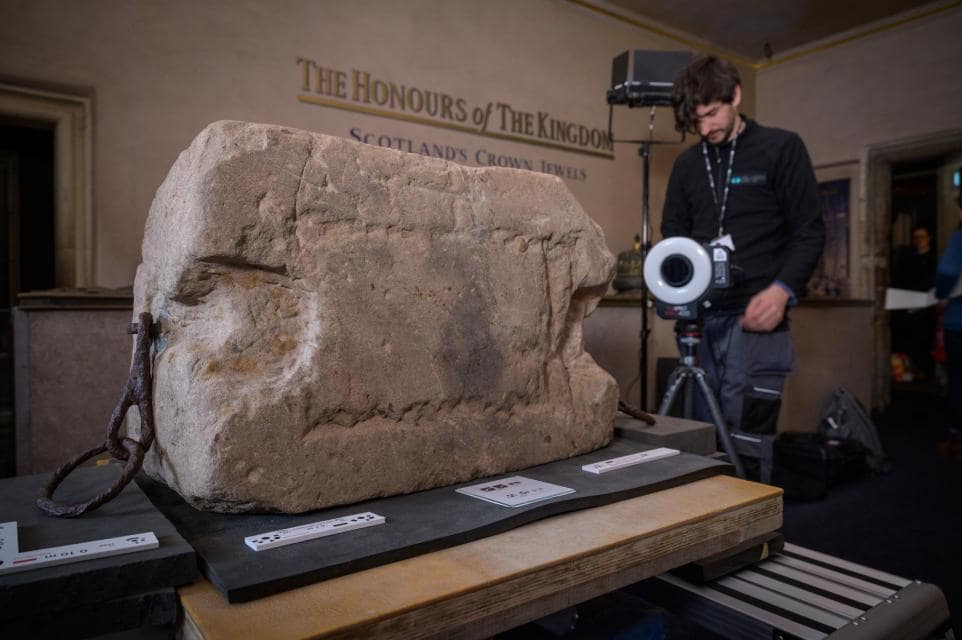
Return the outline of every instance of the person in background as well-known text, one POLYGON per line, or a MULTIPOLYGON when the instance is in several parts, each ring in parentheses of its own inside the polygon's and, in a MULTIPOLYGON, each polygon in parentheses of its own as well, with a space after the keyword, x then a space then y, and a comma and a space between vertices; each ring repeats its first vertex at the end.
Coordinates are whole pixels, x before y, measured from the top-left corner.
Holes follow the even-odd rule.
MULTIPOLYGON (((934 375, 934 362, 932 354, 934 347, 936 323, 936 310, 933 306, 925 308, 893 313, 893 350, 905 352, 909 357, 920 380, 932 379, 934 375)), ((893 285, 898 288, 919 291, 927 291, 931 289, 936 270, 936 259, 935 252, 931 250, 931 234, 925 226, 915 226, 912 231, 912 244, 898 262, 893 278, 893 285)))
MULTIPOLYGON (((947 438, 939 444, 939 451, 944 454, 962 457, 962 296, 952 295, 962 275, 962 227, 952 235, 936 269, 935 282, 935 293, 937 298, 948 301, 945 307, 943 318, 943 330, 948 378, 949 422, 947 438)), ((960 218, 960 225, 962 225, 962 195, 957 200, 960 218)))
POLYGON ((931 288, 936 266, 936 257, 931 248, 931 232, 924 226, 916 226, 912 231, 912 245, 903 262, 898 275, 902 288, 920 291, 927 291, 931 288))

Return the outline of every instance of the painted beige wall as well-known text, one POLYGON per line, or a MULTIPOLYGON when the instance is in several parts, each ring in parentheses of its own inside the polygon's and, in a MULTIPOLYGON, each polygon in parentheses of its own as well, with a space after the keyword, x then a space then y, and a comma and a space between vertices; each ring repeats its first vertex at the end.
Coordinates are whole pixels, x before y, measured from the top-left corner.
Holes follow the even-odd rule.
POLYGON ((962 128, 962 6, 907 24, 758 71, 756 108, 760 119, 798 132, 806 142, 815 165, 858 159, 866 146, 962 128))
MULTIPOLYGON (((612 57, 623 50, 637 48, 680 49, 679 44, 561 0, 411 0, 307 1, 264 2, 260 0, 137 2, 114 0, 80 3, 45 0, 22 2, 6 0, 0 3, 0 79, 41 86, 73 89, 93 96, 94 196, 94 285, 113 286, 130 285, 139 258, 141 236, 150 201, 175 157, 206 124, 222 118, 277 123, 350 138, 352 130, 461 149, 471 165, 488 154, 565 165, 586 178, 565 180, 573 193, 603 228, 613 251, 624 250, 639 227, 641 162, 635 145, 616 145, 614 161, 306 104, 298 101, 302 75, 296 61, 300 56, 337 70, 361 69, 377 78, 463 98, 469 106, 503 102, 527 112, 547 111, 556 118, 605 129, 608 113, 604 98, 609 82, 612 57)), ((660 211, 666 177, 679 144, 654 153, 651 186, 653 212, 660 211)), ((638 137, 647 114, 620 108, 615 119, 616 135, 638 137)), ((671 137, 670 113, 660 110, 658 133, 671 137)), ((750 72, 746 81, 749 104, 752 100, 750 72)))
POLYGON ((796 358, 795 372, 786 383, 779 423, 779 431, 815 431, 819 424, 820 412, 837 387, 845 387, 855 395, 866 407, 870 407, 872 380, 873 345, 871 339, 874 316, 873 307, 868 303, 843 305, 811 302, 801 305, 792 312, 792 332, 796 358))
MULTIPOLYGON (((840 172, 853 176, 852 188, 856 190, 851 232, 851 276, 855 298, 869 299, 875 298, 873 250, 876 223, 888 225, 881 217, 888 212, 880 200, 877 211, 868 211, 870 197, 876 195, 887 202, 888 194, 872 194, 866 159, 870 149, 931 137, 943 133, 962 134, 962 36, 962 6, 945 10, 833 46, 819 47, 838 41, 837 37, 809 47, 812 52, 790 61, 758 70, 756 106, 760 119, 798 132, 804 139, 816 166, 845 164, 824 170, 838 177, 840 172)), ((802 51, 785 53, 789 58, 802 51)))

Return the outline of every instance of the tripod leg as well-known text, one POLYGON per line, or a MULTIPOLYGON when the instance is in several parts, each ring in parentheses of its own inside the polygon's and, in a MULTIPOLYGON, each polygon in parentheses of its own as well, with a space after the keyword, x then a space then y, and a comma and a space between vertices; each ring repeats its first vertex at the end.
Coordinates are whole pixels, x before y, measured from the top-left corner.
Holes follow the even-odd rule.
POLYGON ((687 384, 685 387, 683 416, 687 419, 693 419, 695 416, 695 385, 691 384, 687 384))
POLYGON ((707 382, 703 371, 696 370, 694 375, 713 420, 716 427, 719 438, 726 453, 734 465, 737 477, 742 478, 746 477, 744 469, 740 459, 732 441, 727 426, 724 421, 721 411, 712 391, 707 382))
POLYGON ((670 375, 667 383, 667 387, 657 413, 661 415, 667 415, 670 410, 679 390, 684 386, 689 372, 683 368, 676 368, 670 375))

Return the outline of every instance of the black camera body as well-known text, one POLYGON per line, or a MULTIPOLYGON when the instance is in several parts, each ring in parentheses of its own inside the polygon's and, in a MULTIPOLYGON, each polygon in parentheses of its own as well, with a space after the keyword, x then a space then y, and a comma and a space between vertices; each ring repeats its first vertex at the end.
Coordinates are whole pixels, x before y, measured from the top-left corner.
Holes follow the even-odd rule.
POLYGON ((724 245, 702 245, 689 238, 673 237, 664 240, 653 247, 645 260, 644 269, 645 283, 655 299, 656 312, 660 318, 675 320, 698 320, 713 290, 729 288, 732 284, 731 269, 731 251, 724 245))

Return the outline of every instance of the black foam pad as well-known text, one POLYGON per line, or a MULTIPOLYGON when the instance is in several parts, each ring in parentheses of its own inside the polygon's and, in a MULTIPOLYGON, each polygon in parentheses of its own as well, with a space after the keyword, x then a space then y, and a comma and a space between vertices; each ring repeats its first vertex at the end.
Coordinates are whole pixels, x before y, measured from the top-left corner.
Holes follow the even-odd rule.
POLYGON ((599 475, 581 471, 583 465, 653 448, 618 438, 608 447, 577 457, 493 477, 519 475, 575 489, 574 493, 520 507, 503 507, 455 492, 456 488, 481 483, 483 478, 463 484, 295 515, 236 515, 197 511, 170 489, 146 478, 137 478, 144 490, 199 553, 202 569, 210 581, 232 602, 248 601, 323 580, 493 535, 553 515, 610 503, 731 471, 728 464, 686 453, 599 475), (256 552, 245 545, 244 537, 354 514, 369 510, 386 518, 385 524, 277 548, 256 552))

